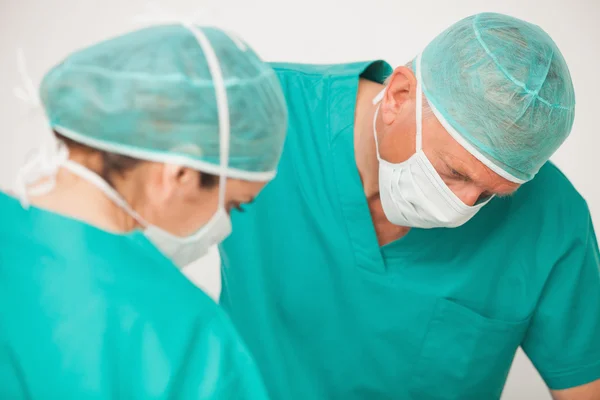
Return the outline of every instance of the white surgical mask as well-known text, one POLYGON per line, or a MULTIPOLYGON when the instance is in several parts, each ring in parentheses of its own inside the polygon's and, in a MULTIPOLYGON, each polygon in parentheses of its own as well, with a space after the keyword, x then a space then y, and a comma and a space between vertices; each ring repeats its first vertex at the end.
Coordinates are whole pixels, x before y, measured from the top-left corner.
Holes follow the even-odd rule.
MULTIPOLYGON (((379 164, 379 175, 380 197, 385 215, 389 221, 395 225, 418 228, 457 227, 465 223, 473 217, 489 200, 472 206, 465 205, 445 183, 427 157, 422 148, 422 96, 420 62, 419 55, 416 66, 417 75, 416 114, 416 152, 407 160, 401 163, 392 163, 382 159, 380 155, 376 127, 376 121, 379 109, 379 105, 374 116, 373 127, 379 164)), ((386 88, 372 102, 377 105, 383 98, 386 88)))
POLYGON ((181 269, 205 255, 211 247, 223 241, 231 232, 231 225, 230 218, 224 207, 224 197, 221 193, 226 185, 225 180, 220 181, 219 193, 219 203, 217 211, 206 224, 193 234, 185 237, 180 237, 170 233, 159 227, 149 223, 134 210, 113 187, 97 174, 83 166, 71 160, 62 161, 62 167, 97 187, 112 201, 140 224, 143 228, 143 233, 164 255, 170 259, 181 269))

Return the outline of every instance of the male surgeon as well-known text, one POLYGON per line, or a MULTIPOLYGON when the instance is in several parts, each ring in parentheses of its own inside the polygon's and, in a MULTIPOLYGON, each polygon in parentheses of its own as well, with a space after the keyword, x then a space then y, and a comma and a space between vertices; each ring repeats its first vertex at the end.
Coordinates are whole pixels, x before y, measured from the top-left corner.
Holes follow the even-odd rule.
POLYGON ((277 177, 245 212, 232 216, 237 229, 222 247, 223 273, 222 302, 256 358, 272 398, 290 400, 341 399, 347 400, 430 399, 490 400, 500 398, 517 347, 522 346, 557 400, 600 400, 600 260, 597 241, 586 202, 549 159, 570 134, 575 114, 575 94, 567 64, 553 40, 538 26, 505 15, 486 13, 462 19, 435 38, 409 65, 392 69, 383 61, 329 66, 275 64, 289 106, 289 129, 277 177))

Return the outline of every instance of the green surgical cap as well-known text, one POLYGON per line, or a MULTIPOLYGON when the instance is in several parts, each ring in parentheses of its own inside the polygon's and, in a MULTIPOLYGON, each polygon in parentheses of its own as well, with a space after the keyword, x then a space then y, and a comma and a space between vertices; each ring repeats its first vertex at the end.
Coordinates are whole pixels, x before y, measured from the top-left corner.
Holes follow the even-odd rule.
MULTIPOLYGON (((219 121, 214 82, 203 50, 193 33, 183 25, 165 25, 147 28, 120 36, 74 53, 46 75, 39 91, 52 128, 68 138, 95 148, 144 160, 173 163, 219 175, 220 156, 219 121)), ((226 91, 230 125, 229 158, 226 176, 242 179, 264 181, 273 178, 281 154, 287 125, 287 108, 279 82, 273 70, 266 64, 241 40, 215 28, 198 28, 208 40, 218 59, 226 91)))
POLYGON ((515 18, 501 14, 485 13, 466 18, 453 25, 434 39, 424 50, 416 67, 421 69, 423 91, 436 116, 452 136, 472 154, 498 174, 518 184, 532 179, 569 135, 574 119, 575 94, 567 64, 553 40, 539 27, 515 18))

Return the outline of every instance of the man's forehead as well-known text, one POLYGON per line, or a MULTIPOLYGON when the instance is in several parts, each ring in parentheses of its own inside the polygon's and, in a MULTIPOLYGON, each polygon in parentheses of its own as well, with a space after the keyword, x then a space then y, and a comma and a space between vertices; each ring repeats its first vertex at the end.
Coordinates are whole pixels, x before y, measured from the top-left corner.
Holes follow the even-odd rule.
POLYGON ((514 192, 520 185, 510 181, 502 177, 493 171, 474 156, 453 138, 440 123, 435 117, 427 120, 425 129, 431 136, 431 144, 441 160, 451 169, 459 173, 491 193, 504 194, 508 195, 514 192))
POLYGON ((493 171, 472 155, 461 147, 461 151, 452 151, 455 149, 441 149, 438 154, 443 162, 449 169, 453 170, 479 186, 492 193, 503 194, 512 194, 520 185, 510 181, 502 177, 493 171))

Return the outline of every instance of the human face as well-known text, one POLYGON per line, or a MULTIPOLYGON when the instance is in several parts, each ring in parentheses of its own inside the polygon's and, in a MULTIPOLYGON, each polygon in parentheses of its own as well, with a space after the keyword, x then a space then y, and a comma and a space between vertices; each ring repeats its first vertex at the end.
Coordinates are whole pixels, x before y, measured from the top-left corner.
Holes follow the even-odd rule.
MULTIPOLYGON (((191 235, 207 223, 217 210, 219 205, 219 182, 212 185, 200 185, 200 172, 187 168, 176 166, 154 163, 145 163, 134 179, 137 181, 136 200, 131 203, 138 213, 149 223, 157 226, 175 235, 183 237, 191 235)), ((234 208, 239 209, 245 204, 252 202, 267 182, 253 182, 230 178, 226 180, 225 208, 228 213, 234 208)))
MULTIPOLYGON (((519 184, 508 181, 492 171, 461 146, 443 127, 433 114, 425 110, 423 114, 423 150, 429 160, 445 183, 464 204, 471 206, 494 195, 504 196, 509 195, 519 188, 519 184)), ((379 149, 382 158, 393 163, 399 163, 407 160, 416 152, 416 79, 410 68, 400 67, 395 71, 390 80, 386 94, 381 104, 378 133, 379 149)))

